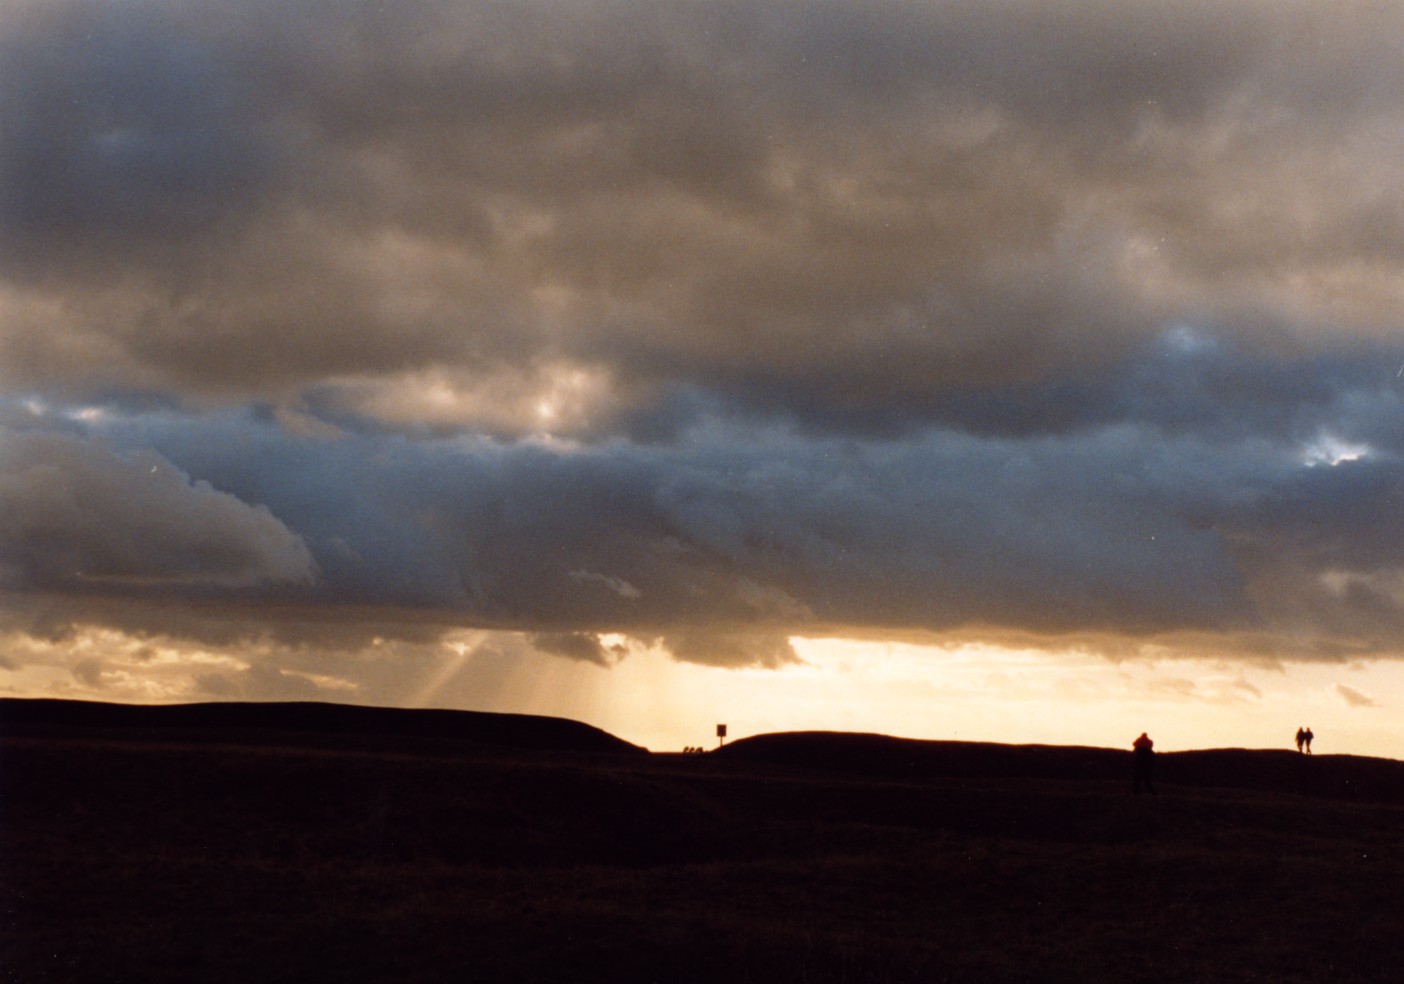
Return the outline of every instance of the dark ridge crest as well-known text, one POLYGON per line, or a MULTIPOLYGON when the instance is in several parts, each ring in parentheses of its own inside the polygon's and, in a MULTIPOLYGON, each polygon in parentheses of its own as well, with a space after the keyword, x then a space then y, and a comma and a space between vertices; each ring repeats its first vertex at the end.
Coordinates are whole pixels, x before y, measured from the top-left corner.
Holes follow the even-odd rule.
POLYGON ((0 735, 76 729, 119 732, 125 737, 179 732, 183 740, 202 737, 254 740, 271 736, 346 736, 369 739, 420 739, 486 745, 536 751, 643 754, 647 751, 594 727, 571 720, 540 716, 439 709, 409 709, 312 702, 219 702, 172 705, 135 705, 71 700, 0 698, 0 735))
MULTIPOLYGON (((1000 780, 1005 779, 1131 781, 1131 751, 1113 748, 915 740, 875 734, 831 732, 787 732, 738 739, 713 753, 729 760, 894 779, 933 777, 1000 780)), ((1292 793, 1331 799, 1404 805, 1404 761, 1352 755, 1301 755, 1292 750, 1230 748, 1158 753, 1155 777, 1158 784, 1292 793)))

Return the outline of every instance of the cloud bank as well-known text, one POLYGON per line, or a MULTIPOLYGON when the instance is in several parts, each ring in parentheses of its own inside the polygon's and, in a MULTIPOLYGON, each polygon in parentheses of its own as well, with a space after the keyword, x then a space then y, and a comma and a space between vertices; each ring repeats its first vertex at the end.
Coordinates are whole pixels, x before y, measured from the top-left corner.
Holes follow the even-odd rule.
POLYGON ((140 638, 357 647, 486 627, 526 632, 541 651, 605 666, 618 657, 599 637, 616 633, 713 665, 784 665, 797 633, 999 640, 1109 652, 1329 659, 1397 656, 1404 602, 1400 531, 1404 158, 1400 157, 1403 10, 1375 5, 1191 4, 1175 6, 820 3, 791 11, 753 3, 312 4, 10 1, 0 18, 0 571, 8 629, 39 639, 100 625, 140 638))

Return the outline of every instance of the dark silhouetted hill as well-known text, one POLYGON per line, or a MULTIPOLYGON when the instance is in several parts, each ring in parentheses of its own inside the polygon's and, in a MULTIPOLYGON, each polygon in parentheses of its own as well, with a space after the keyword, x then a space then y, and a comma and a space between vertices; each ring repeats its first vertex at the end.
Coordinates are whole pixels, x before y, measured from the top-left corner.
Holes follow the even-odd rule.
POLYGON ((629 754, 646 754, 646 750, 581 722, 550 717, 438 709, 407 709, 310 702, 222 702, 175 705, 135 705, 65 700, 0 698, 0 734, 103 732, 124 737, 176 737, 183 741, 206 739, 261 742, 318 736, 369 740, 402 739, 472 744, 535 751, 629 754))
MULTIPOLYGON (((826 732, 796 732, 761 735, 738 740, 711 754, 727 760, 898 779, 930 778, 1067 780, 1131 782, 1131 752, 1110 748, 913 740, 873 734, 826 732)), ((1158 784, 1290 793, 1350 801, 1404 804, 1404 761, 1348 755, 1303 755, 1287 750, 1214 749, 1158 754, 1155 777, 1158 784)))
POLYGON ((857 734, 768 735, 739 741, 712 755, 579 754, 624 744, 583 725, 545 718, 297 704, 137 707, 45 701, 0 701, 0 981, 11 982, 222 984, 533 982, 844 984, 891 981, 1185 984, 1368 984, 1398 980, 1404 945, 1398 929, 1404 807, 1379 803, 1399 785, 1401 763, 1272 751, 1221 750, 1163 755, 1159 796, 1133 796, 1128 750, 913 741, 857 734))

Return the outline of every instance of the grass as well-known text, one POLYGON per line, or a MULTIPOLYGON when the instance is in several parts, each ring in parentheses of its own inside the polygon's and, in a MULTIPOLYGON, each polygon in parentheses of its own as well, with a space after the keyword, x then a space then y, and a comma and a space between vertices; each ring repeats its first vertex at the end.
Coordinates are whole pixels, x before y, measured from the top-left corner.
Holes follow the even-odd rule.
POLYGON ((353 745, 203 744, 106 736, 97 740, 73 734, 0 738, 0 981, 609 981, 842 982, 893 981, 1392 981, 1400 964, 1401 807, 1249 789, 1163 785, 1159 797, 1132 797, 1126 781, 862 775, 705 756, 621 757, 422 747, 383 753, 353 745))

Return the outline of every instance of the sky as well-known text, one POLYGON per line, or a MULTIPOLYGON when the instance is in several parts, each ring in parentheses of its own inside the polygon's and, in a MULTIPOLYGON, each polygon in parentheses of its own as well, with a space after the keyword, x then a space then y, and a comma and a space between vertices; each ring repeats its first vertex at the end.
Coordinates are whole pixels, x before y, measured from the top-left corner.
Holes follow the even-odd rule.
POLYGON ((1298 725, 1312 725, 1320 750, 1404 757, 1404 415, 1404 5, 1355 2, 716 2, 0 0, 0 695, 155 702, 298 699, 571 716, 656 749, 789 729, 872 731, 909 737, 1123 746, 1145 729, 1167 748, 1288 746, 1298 725))

